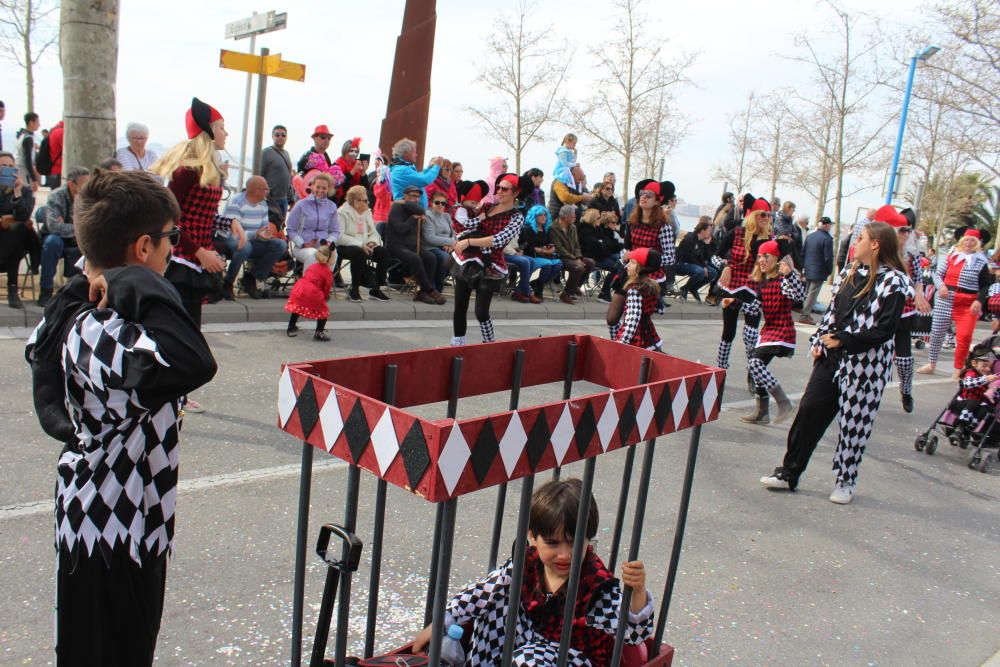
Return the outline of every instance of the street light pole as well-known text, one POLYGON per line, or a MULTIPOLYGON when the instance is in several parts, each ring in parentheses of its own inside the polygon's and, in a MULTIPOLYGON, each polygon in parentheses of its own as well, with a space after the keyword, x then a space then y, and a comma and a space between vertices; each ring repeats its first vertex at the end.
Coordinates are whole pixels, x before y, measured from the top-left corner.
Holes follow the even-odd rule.
POLYGON ((912 88, 918 59, 925 61, 940 50, 937 46, 931 45, 915 53, 910 62, 907 81, 901 113, 900 123, 895 146, 886 198, 886 204, 891 204, 895 188, 900 157, 912 88))

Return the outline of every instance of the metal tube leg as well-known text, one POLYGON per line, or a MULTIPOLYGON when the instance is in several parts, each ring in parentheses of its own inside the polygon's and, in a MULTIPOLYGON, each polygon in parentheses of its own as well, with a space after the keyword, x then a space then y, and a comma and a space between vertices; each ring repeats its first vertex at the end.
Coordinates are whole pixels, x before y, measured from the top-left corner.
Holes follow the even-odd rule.
MULTIPOLYGON (((372 562, 370 574, 367 615, 363 657, 368 658, 374 654, 374 643, 377 621, 378 601, 384 533, 384 523, 387 494, 387 483, 380 479, 376 485, 376 494, 372 543, 372 562)), ((398 365, 391 364, 386 367, 385 377, 384 400, 389 405, 394 405, 395 401, 398 372, 398 365)))
POLYGON ((534 479, 534 475, 523 478, 522 483, 512 567, 512 577, 510 591, 510 606, 505 623, 504 644, 501 662, 501 667, 511 667, 518 613, 520 606, 521 589, 527 541, 527 533, 534 479))
MULTIPOLYGON (((655 438, 646 442, 640 477, 631 539, 627 561, 630 562, 638 558, 644 524, 645 510, 647 502, 655 450, 655 438)), ((611 667, 618 667, 621 661, 633 590, 626 586, 623 591, 618 623, 612 657, 611 667)))
POLYGON ((596 457, 586 459, 581 488, 581 497, 574 537, 573 555, 569 578, 566 584, 566 602, 557 663, 558 667, 567 667, 573 622, 573 617, 584 555, 584 542, 587 538, 586 532, 596 464, 596 457))
POLYGON ((443 503, 438 503, 436 510, 434 534, 432 540, 431 565, 426 599, 424 621, 423 625, 426 626, 431 623, 432 617, 434 596, 436 589, 438 573, 438 564, 440 552, 441 536, 443 516, 443 503))
POLYGON ((701 428, 700 424, 694 427, 691 435, 680 504, 669 566, 655 635, 654 652, 658 653, 665 629, 669 606, 673 591, 686 522, 693 481, 693 476, 699 447, 701 428))
MULTIPOLYGON (((623 471, 618 504, 612 536, 611 548, 609 554, 608 569, 613 573, 616 567, 628 498, 635 457, 635 447, 629 447, 626 455, 626 459, 623 471)), ((639 386, 648 382, 651 361, 649 357, 643 357, 641 363, 638 381, 639 386)))
MULTIPOLYGON (((507 490, 507 483, 502 483, 498 489, 488 565, 488 571, 494 571, 498 559, 499 545, 502 534, 502 529, 507 490)), ((519 403, 519 396, 522 383, 525 354, 524 349, 518 349, 515 353, 509 410, 517 410, 519 403)))
POLYGON ((428 665, 440 665, 442 639, 445 631, 444 625, 445 609, 449 593, 450 572, 457 510, 457 498, 443 502, 442 541, 438 571, 438 576, 433 608, 432 632, 428 655, 428 665))
MULTIPOLYGON (((334 653, 335 667, 344 667, 346 660, 347 637, 350 614, 351 574, 346 572, 340 587, 339 598, 339 605, 337 611, 337 623, 334 653)), ((343 526, 347 531, 352 533, 356 532, 357 512, 360 481, 360 468, 352 465, 348 469, 348 482, 345 507, 345 518, 343 526)))
POLYGON ((299 501, 297 524, 295 564, 293 587, 293 608, 291 662, 292 667, 301 666, 305 567, 307 550, 308 526, 310 507, 311 477, 313 465, 314 448, 304 441, 302 448, 299 501))

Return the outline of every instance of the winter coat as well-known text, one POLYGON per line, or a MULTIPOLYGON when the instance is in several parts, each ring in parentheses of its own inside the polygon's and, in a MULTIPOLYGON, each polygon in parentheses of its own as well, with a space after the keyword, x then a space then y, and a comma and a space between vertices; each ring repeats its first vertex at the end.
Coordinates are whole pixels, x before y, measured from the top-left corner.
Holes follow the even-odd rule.
POLYGON ((453 246, 455 242, 455 234, 452 225, 452 218, 446 213, 431 210, 427 210, 422 228, 423 247, 441 247, 446 245, 453 246))
POLYGON ((329 244, 336 244, 340 234, 339 214, 336 204, 327 198, 317 199, 314 195, 310 195, 295 204, 289 214, 286 227, 286 232, 288 236, 296 246, 300 247, 309 242, 326 240, 329 244))
POLYGON ((803 256, 805 279, 812 281, 823 281, 833 272, 833 238, 826 230, 818 229, 806 237, 803 248, 803 256))
POLYGON ((348 203, 338 210, 340 221, 341 233, 336 243, 339 246, 347 246, 362 247, 371 242, 381 246, 381 238, 376 229, 371 210, 367 208, 363 213, 359 213, 348 203))
POLYGON ((421 189, 421 198, 420 203, 422 207, 426 208, 428 204, 427 194, 422 189, 434 182, 438 176, 440 169, 438 165, 431 165, 422 171, 418 171, 415 165, 400 158, 394 158, 390 167, 392 191, 394 200, 403 200, 403 190, 408 186, 412 185, 421 189))
POLYGON ((311 265, 294 285, 284 308, 286 312, 293 313, 311 319, 326 319, 330 313, 327 303, 333 282, 332 272, 329 265, 318 262, 311 265))
POLYGON ((425 208, 416 202, 396 202, 390 210, 388 222, 386 228, 386 246, 390 248, 404 248, 415 252, 418 247, 418 230, 420 226, 416 216, 421 216, 425 214, 425 208))

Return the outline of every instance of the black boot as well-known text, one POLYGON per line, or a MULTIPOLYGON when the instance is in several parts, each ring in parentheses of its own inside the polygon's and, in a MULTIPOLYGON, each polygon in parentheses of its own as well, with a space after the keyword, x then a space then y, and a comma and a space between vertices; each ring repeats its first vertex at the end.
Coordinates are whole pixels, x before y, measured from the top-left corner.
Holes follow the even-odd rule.
POLYGON ((739 417, 740 420, 746 423, 752 423, 765 425, 770 423, 769 412, 769 398, 767 395, 763 396, 756 395, 756 406, 754 412, 739 417))
POLYGON ((23 309, 23 305, 18 293, 18 289, 16 285, 8 285, 8 304, 11 309, 23 309))
POLYGON ((41 288, 39 294, 37 301, 37 305, 44 308, 51 299, 53 294, 53 288, 41 288))

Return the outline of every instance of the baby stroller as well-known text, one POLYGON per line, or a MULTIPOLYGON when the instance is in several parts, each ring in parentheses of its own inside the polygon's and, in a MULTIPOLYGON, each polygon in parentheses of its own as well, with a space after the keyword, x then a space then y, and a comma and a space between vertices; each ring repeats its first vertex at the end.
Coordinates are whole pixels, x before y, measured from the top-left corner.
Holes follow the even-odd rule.
MULTIPOLYGON (((959 388, 928 430, 918 436, 914 442, 915 449, 932 456, 937 449, 938 437, 936 430, 948 438, 950 444, 964 450, 971 449, 967 464, 969 468, 985 473, 992 464, 996 463, 1000 454, 1000 400, 996 401, 989 413, 971 430, 958 428, 959 416, 952 408, 952 404, 959 396, 961 392, 959 388)), ((972 356, 989 355, 992 363, 991 373, 1000 375, 1000 336, 993 336, 976 345, 971 352, 972 356)))

